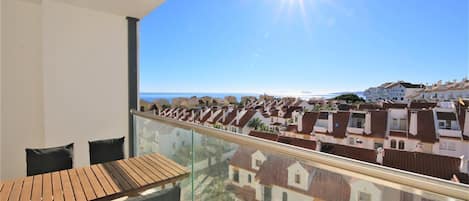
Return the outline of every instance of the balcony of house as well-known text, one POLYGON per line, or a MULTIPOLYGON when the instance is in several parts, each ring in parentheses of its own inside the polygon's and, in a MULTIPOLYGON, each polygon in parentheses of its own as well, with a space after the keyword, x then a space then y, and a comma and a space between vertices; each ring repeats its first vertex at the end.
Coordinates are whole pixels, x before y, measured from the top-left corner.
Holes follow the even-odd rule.
POLYGON ((363 134, 365 130, 365 118, 366 114, 364 113, 352 113, 350 117, 349 123, 347 128, 347 132, 349 133, 358 134, 363 134))
POLYGON ((459 138, 462 136, 462 132, 460 128, 458 123, 456 114, 453 112, 436 112, 438 133, 441 135, 439 136, 452 137, 459 138))
POLYGON ((185 166, 192 172, 191 176, 181 182, 183 200, 335 200, 352 200, 359 195, 368 197, 372 200, 400 200, 404 197, 419 200, 423 199, 438 200, 465 199, 467 186, 451 182, 390 168, 385 168, 373 164, 327 154, 277 142, 189 123, 154 115, 149 112, 134 112, 135 131, 134 136, 138 139, 135 152, 137 156, 151 154, 156 152, 185 166), (153 132, 146 134, 150 129, 144 129, 150 126, 153 129, 164 130, 165 135, 174 136, 166 138, 165 142, 168 146, 155 149, 150 149, 152 142, 148 142, 140 136, 158 135, 164 132, 153 132), (177 142, 186 141, 184 145, 177 142))
POLYGON ((313 131, 316 132, 323 133, 327 133, 329 129, 329 113, 327 112, 320 112, 318 116, 318 118, 316 122, 313 127, 313 131))

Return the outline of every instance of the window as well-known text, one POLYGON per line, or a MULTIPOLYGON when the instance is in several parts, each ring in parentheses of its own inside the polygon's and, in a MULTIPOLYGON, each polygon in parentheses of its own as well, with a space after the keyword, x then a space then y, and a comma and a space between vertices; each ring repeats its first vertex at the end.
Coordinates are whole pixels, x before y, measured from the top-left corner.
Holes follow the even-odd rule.
POLYGON ((282 195, 282 201, 288 201, 288 196, 287 192, 283 192, 282 195))
POLYGON ((358 201, 371 201, 371 194, 362 192, 359 192, 358 199, 358 201))
POLYGON ((390 146, 392 146, 390 147, 395 149, 396 147, 396 140, 391 140, 390 146))
POLYGON ((355 143, 355 139, 351 137, 349 139, 349 143, 350 145, 354 145, 355 143))
POLYGON ((237 182, 238 184, 239 182, 239 170, 234 170, 233 173, 233 181, 237 182))
POLYGON ((397 130, 404 131, 408 128, 406 128, 407 123, 407 119, 403 118, 402 119, 396 118, 394 118, 392 119, 391 130, 397 130))
POLYGON ((295 182, 296 184, 300 184, 301 183, 300 176, 299 174, 295 174, 295 182))
POLYGON ((260 160, 255 160, 255 163, 256 167, 260 167, 262 165, 262 161, 260 160))
POLYGON ((405 148, 405 142, 402 140, 400 140, 399 143, 399 149, 402 150, 405 148))
POLYGON ((248 174, 248 183, 251 183, 252 177, 251 179, 251 174, 248 174))

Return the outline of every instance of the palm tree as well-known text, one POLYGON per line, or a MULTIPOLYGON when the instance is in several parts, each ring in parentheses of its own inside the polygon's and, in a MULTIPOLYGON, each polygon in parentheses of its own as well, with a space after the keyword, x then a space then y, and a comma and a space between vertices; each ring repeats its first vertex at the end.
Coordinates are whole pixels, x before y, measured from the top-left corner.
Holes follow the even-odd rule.
POLYGON ((248 123, 248 127, 253 128, 256 130, 263 124, 261 120, 259 118, 255 118, 251 120, 248 123))

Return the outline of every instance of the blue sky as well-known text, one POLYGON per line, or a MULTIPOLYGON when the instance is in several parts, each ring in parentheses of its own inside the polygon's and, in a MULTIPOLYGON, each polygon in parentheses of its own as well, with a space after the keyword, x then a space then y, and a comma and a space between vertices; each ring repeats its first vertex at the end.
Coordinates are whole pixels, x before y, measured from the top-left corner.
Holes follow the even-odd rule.
POLYGON ((459 80, 468 75, 469 69, 469 0, 408 0, 404 1, 388 0, 208 0, 189 1, 185 0, 165 0, 167 1, 140 22, 140 91, 145 92, 228 92, 291 93, 310 92, 314 94, 348 91, 360 91, 387 81, 403 80, 422 83, 431 83, 440 80, 459 80))

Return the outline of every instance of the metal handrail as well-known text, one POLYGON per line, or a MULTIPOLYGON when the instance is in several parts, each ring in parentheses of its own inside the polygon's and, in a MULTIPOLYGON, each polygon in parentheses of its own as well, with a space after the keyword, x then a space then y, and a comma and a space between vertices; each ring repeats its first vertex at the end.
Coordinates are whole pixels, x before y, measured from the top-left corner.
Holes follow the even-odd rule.
POLYGON ((464 200, 468 200, 469 185, 454 182, 434 177, 419 174, 352 159, 329 154, 280 143, 259 138, 214 128, 204 126, 194 123, 158 116, 148 112, 131 111, 131 113, 137 116, 153 120, 176 127, 194 131, 200 134, 211 136, 238 144, 279 153, 299 160, 309 165, 313 165, 316 167, 333 171, 363 179, 396 189, 403 190, 415 194, 425 196, 437 196, 447 200, 452 200, 457 199, 464 200))

